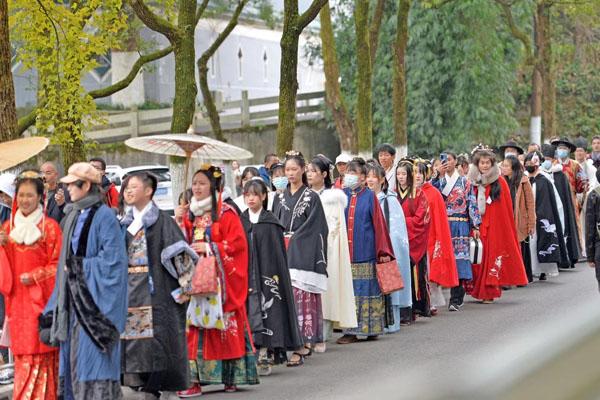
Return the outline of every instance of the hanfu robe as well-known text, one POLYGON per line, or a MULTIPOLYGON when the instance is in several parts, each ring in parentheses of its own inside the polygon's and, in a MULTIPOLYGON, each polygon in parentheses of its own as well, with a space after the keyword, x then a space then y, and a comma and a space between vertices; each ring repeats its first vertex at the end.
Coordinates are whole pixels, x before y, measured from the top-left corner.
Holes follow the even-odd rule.
POLYGON ((283 234, 284 228, 271 212, 261 209, 258 221, 251 223, 249 209, 242 214, 242 222, 248 238, 250 256, 249 277, 248 312, 255 347, 265 348, 273 352, 275 361, 282 362, 286 359, 286 351, 295 351, 303 345, 303 341, 299 331, 293 292, 288 267, 283 234))
POLYGON ((327 292, 322 295, 323 318, 342 328, 354 328, 358 326, 349 249, 345 215, 345 211, 348 201, 346 194, 341 190, 333 188, 324 190, 320 195, 329 230, 327 241, 327 259, 328 287, 327 292))
MULTIPOLYGON (((217 247, 219 261, 223 267, 224 276, 219 276, 225 291, 223 307, 224 330, 199 328, 191 325, 188 328, 188 350, 192 375, 192 382, 204 385, 214 384, 237 385, 251 385, 259 383, 254 352, 246 309, 246 303, 248 292, 248 266, 249 258, 247 237, 239 217, 233 209, 226 204, 222 204, 218 216, 218 221, 213 221, 210 209, 201 215, 195 216, 191 214, 184 216, 182 227, 189 243, 211 243, 217 247)), ((196 312, 189 307, 188 312, 196 312)))
POLYGON ((386 259, 393 260, 394 256, 393 249, 381 208, 375 194, 369 188, 361 188, 353 190, 347 188, 343 190, 348 198, 348 205, 346 209, 346 217, 354 292, 356 304, 358 328, 343 331, 348 335, 376 336, 384 333, 385 319, 384 299, 379 286, 376 273, 376 264, 386 259))
POLYGON ((123 365, 124 385, 140 388, 147 392, 186 390, 189 386, 189 368, 186 335, 186 304, 178 304, 171 293, 180 288, 180 279, 190 275, 198 258, 195 252, 189 247, 181 230, 170 216, 151 203, 148 210, 142 217, 142 225, 134 236, 127 229, 135 219, 131 209, 121 222, 125 234, 129 257, 128 280, 128 314, 125 332, 121 336, 124 350, 123 365))
POLYGON ((413 198, 406 194, 405 198, 400 194, 398 198, 404 212, 408 235, 411 265, 412 309, 412 318, 417 313, 423 316, 431 316, 431 306, 428 280, 426 252, 427 252, 430 226, 429 206, 425 195, 421 189, 416 189, 413 198))
MULTIPOLYGON (((58 398, 58 349, 46 345, 40 341, 38 319, 52 293, 54 285, 61 243, 61 231, 58 225, 53 219, 46 217, 39 222, 38 228, 43 234, 36 242, 30 245, 16 243, 11 238, 0 250, 0 291, 5 297, 5 307, 10 335, 10 348, 15 360, 15 378, 13 390, 13 399, 28 399, 51 400, 58 398), (34 281, 31 285, 24 285, 20 279, 23 274, 29 274, 34 281)), ((7 220, 3 225, 3 231, 10 235, 11 223, 7 220)))
POLYGON ((581 246, 579 238, 578 220, 576 206, 573 199, 573 193, 567 175, 559 169, 553 169, 552 173, 554 185, 555 185, 562 202, 564 211, 564 218, 563 231, 567 246, 568 258, 571 265, 561 265, 561 267, 574 267, 581 257, 581 246))
POLYGON ((481 220, 472 186, 466 177, 462 176, 457 176, 451 188, 446 188, 451 180, 447 175, 444 178, 432 180, 432 184, 441 191, 445 201, 447 215, 450 226, 452 241, 458 274, 459 280, 471 280, 473 276, 470 258, 470 232, 472 228, 479 227, 481 220))
POLYGON ((394 316, 394 324, 388 327, 388 332, 392 333, 399 330, 401 318, 400 309, 412 306, 411 276, 410 271, 409 241, 404 214, 402 207, 398 201, 396 193, 388 190, 385 194, 382 190, 377 196, 388 228, 393 249, 400 271, 404 284, 404 288, 389 295, 394 316))
POLYGON ((438 190, 427 181, 422 187, 423 192, 428 199, 431 222, 428 243, 429 277, 430 282, 436 283, 440 286, 449 288, 457 286, 459 282, 450 229, 444 201, 438 190))
MULTIPOLYGON (((482 264, 473 267, 474 279, 474 287, 470 294, 476 299, 485 300, 492 300, 501 296, 501 286, 526 285, 528 282, 517 236, 510 190, 505 179, 501 178, 496 179, 500 186, 500 197, 492 201, 490 196, 492 184, 488 184, 484 188, 487 201, 480 228, 481 239, 483 246, 483 255, 482 264)), ((475 190, 477 194, 480 187, 476 185, 475 190)))
POLYGON ((319 343, 323 341, 323 317, 321 296, 327 289, 327 243, 328 231, 327 220, 318 194, 304 186, 292 194, 289 187, 284 191, 276 196, 273 205, 273 212, 285 228, 285 234, 288 239, 287 260, 295 296, 299 326, 304 339, 305 343, 319 343))
POLYGON ((532 256, 532 273, 538 277, 542 272, 550 276, 558 274, 558 265, 568 263, 566 247, 559 213, 554 192, 555 189, 553 183, 540 173, 534 177, 530 177, 536 208, 536 229, 530 240, 529 245, 532 256))

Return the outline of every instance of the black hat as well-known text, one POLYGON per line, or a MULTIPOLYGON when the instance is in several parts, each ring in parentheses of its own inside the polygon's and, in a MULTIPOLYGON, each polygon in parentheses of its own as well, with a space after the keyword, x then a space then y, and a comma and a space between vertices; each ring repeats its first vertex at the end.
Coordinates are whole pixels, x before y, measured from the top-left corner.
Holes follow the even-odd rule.
POLYGON ((581 148, 587 151, 588 145, 587 139, 583 137, 577 137, 573 142, 576 148, 581 148))
POLYGON ((551 144, 542 144, 541 149, 541 151, 544 157, 548 157, 555 158, 556 146, 555 146, 551 144))
POLYGON ((561 138, 555 139, 551 141, 551 144, 557 147, 561 145, 567 146, 570 150, 570 152, 574 152, 576 149, 576 147, 568 138, 565 137, 561 138))
POLYGON ((519 155, 520 155, 524 154, 524 150, 523 148, 519 146, 517 142, 513 140, 509 140, 498 148, 501 155, 504 156, 504 153, 507 148, 515 148, 517 151, 519 155))

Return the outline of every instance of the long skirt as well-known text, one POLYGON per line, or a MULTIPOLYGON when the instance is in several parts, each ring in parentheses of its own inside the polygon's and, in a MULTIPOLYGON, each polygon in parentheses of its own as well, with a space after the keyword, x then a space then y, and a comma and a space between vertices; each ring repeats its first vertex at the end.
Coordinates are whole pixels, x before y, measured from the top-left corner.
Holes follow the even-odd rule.
POLYGON ((524 264, 527 277, 530 284, 533 280, 532 265, 532 260, 530 248, 530 242, 531 238, 528 238, 521 242, 521 251, 524 264))
POLYGON ((421 260, 416 265, 411 259, 411 272, 412 290, 413 302, 412 311, 413 319, 416 314, 426 317, 431 316, 431 302, 428 282, 427 261, 426 256, 423 256, 421 260))
POLYGON ((234 385, 254 385, 259 384, 257 368, 257 360, 252 348, 248 334, 245 332, 246 354, 242 357, 237 359, 225 360, 205 360, 203 356, 203 335, 201 330, 198 341, 198 350, 196 360, 190 360, 191 382, 203 385, 222 384, 229 386, 234 385))
POLYGON ((537 238, 537 233, 533 233, 535 234, 530 237, 529 248, 531 253, 530 262, 532 272, 532 276, 539 277, 543 273, 550 277, 554 277, 558 276, 559 272, 557 263, 540 263, 538 259, 537 238))
POLYGON ((311 293, 294 287, 293 289, 299 327, 301 335, 305 344, 310 344, 321 343, 324 341, 323 326, 323 318, 321 298, 320 294, 311 293))
POLYGON ((473 278, 472 287, 469 287, 467 293, 473 297, 480 300, 491 300, 501 297, 502 291, 500 286, 493 286, 485 284, 485 273, 483 270, 483 264, 473 264, 472 268, 473 272, 473 278))
POLYGON ((395 304, 394 300, 391 295, 384 295, 385 307, 385 333, 389 334, 398 332, 400 331, 401 311, 401 306, 396 304, 395 304))
POLYGON ((358 327, 346 330, 344 330, 344 334, 349 335, 372 336, 380 335, 384 333, 385 318, 385 312, 384 299, 378 284, 375 267, 375 263, 359 263, 351 265, 354 292, 357 312, 357 317, 358 327))
POLYGON ((467 218, 449 217, 452 241, 459 279, 468 280, 472 280, 472 272, 470 258, 470 225, 467 218))
POLYGON ((57 399, 58 391, 58 351, 53 352, 28 355, 15 355, 14 359, 15 365, 14 387, 13 392, 13 399, 18 400, 52 400, 57 399))

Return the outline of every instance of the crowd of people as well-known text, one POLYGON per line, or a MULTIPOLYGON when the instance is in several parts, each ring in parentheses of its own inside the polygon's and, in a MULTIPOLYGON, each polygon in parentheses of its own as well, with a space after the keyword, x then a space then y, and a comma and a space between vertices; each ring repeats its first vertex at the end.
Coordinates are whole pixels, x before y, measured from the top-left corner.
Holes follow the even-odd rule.
POLYGON ((377 147, 375 159, 366 160, 341 153, 334 162, 322 154, 306 160, 300 152, 288 151, 283 159, 269 153, 260 169, 249 167, 236 174, 238 194, 226 189, 223 169, 206 163, 193 174, 191 187, 182 194, 173 218, 152 202, 158 179, 149 172, 134 172, 125 178, 119 194, 105 176, 106 163, 101 158, 71 165, 60 180, 55 164, 47 162, 38 169, 0 176, 0 291, 4 297, 6 315, 0 345, 9 346, 14 358, 14 399, 120 399, 123 385, 158 398, 162 392, 173 392, 182 398, 199 396, 204 385, 224 385, 225 392, 235 392, 240 385, 254 385, 279 365, 300 368, 313 353, 325 353, 339 331, 335 344, 346 345, 376 340, 436 315, 442 307, 460 313, 467 295, 484 304, 494 303, 507 290, 556 277, 561 269, 573 268, 583 259, 600 271, 600 167, 600 137, 594 137, 590 155, 585 142, 558 138, 544 145, 530 144, 526 150, 512 140, 494 150, 480 144, 468 155, 447 151, 432 160, 415 157, 397 158, 395 148, 387 143, 377 147), (400 285, 390 291, 384 279, 396 277, 400 285), (379 274, 391 265, 394 275, 379 274))

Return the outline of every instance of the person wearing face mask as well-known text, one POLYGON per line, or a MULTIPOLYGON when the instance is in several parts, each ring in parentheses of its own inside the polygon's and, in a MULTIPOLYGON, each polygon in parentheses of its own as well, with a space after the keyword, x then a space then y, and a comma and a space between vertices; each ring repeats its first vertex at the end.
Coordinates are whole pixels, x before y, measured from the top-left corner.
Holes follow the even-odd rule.
POLYGON ((543 158, 542 154, 538 152, 528 153, 525 159, 525 164, 528 171, 535 204, 535 226, 530 235, 528 246, 531 254, 531 274, 543 280, 549 277, 558 275, 558 265, 563 265, 568 262, 566 248, 554 184, 540 170, 540 162, 543 158))
POLYGON ((271 180, 271 187, 268 195, 267 210, 272 212, 273 208, 273 203, 276 195, 282 193, 287 187, 289 183, 287 176, 285 174, 285 165, 282 163, 273 164, 270 170, 271 180))
MULTIPOLYGON (((577 201, 577 195, 586 193, 589 185, 588 179, 578 162, 569 158, 571 153, 575 152, 576 147, 572 142, 565 138, 561 138, 552 141, 551 144, 557 147, 556 155, 558 164, 562 165, 563 169, 563 173, 567 176, 570 188, 572 199, 575 206, 575 213, 577 218, 578 230, 581 233, 579 219, 582 203, 577 201)), ((577 236, 581 237, 581 234, 577 236)))
POLYGON ((425 317, 431 316, 431 303, 427 275, 427 252, 430 224, 429 208, 427 199, 421 188, 417 187, 415 180, 416 166, 413 159, 406 158, 399 161, 396 170, 396 192, 404 213, 408 235, 411 270, 412 307, 401 310, 401 324, 409 324, 416 320, 417 315, 425 317))
MULTIPOLYGON (((529 283, 533 281, 531 265, 531 254, 529 246, 529 236, 534 233, 536 224, 535 208, 535 204, 531 186, 528 176, 525 176, 523 167, 519 161, 514 157, 507 157, 501 164, 501 172, 509 187, 510 191, 514 214, 514 218, 519 242, 521 245, 521 252, 529 283)), ((531 165, 525 166, 525 170, 529 173, 533 173, 539 166, 539 159, 536 167, 531 165)))
POLYGON ((318 343, 323 343, 323 317, 321 296, 328 289, 327 264, 328 229, 327 221, 319 195, 307 187, 306 162, 302 154, 296 151, 290 151, 286 154, 285 171, 289 184, 286 189, 275 197, 273 208, 273 212, 285 229, 285 237, 287 248, 287 260, 291 278, 297 311, 299 326, 305 347, 293 353, 288 362, 288 366, 293 367, 303 365, 303 358, 311 355, 313 346, 318 343))
POLYGON ((545 159, 541 166, 541 172, 545 174, 555 185, 561 203, 557 202, 562 218, 563 233, 566 241, 569 263, 566 265, 560 265, 561 268, 574 268, 581 255, 580 238, 577 223, 576 209, 574 204, 573 195, 567 176, 563 171, 563 165, 560 163, 555 163, 554 158, 556 155, 556 147, 545 143, 542 147, 542 153, 545 159))
POLYGON ((429 180, 431 176, 431 168, 429 163, 424 160, 418 160, 417 167, 416 185, 421 188, 427 199, 429 205, 430 217, 430 225, 427 256, 428 260, 429 280, 431 284, 432 302, 432 315, 437 314, 437 307, 441 306, 445 306, 445 300, 441 290, 442 287, 449 288, 457 287, 459 283, 458 273, 448 218, 446 210, 446 205, 441 194, 432 184, 429 180))
POLYGON ((357 317, 357 328, 344 330, 344 335, 337 340, 337 344, 350 344, 358 341, 357 336, 366 336, 367 340, 376 340, 378 336, 384 333, 385 323, 385 311, 384 298, 379 287, 376 271, 376 264, 390 261, 395 259, 391 241, 383 214, 375 193, 365 186, 367 174, 366 162, 361 158, 355 158, 348 164, 343 184, 345 193, 348 199, 348 205, 346 209, 346 220, 357 317))
POLYGON ((511 139, 504 144, 498 148, 501 156, 504 160, 505 158, 510 157, 518 158, 519 155, 523 155, 524 151, 522 147, 517 144, 516 141, 511 139))

